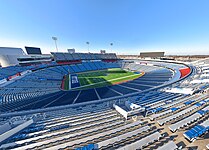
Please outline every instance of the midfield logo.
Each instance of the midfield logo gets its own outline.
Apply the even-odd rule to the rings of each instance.
[[[81,86],[80,85],[79,80],[77,74],[74,74],[70,75],[70,80],[68,81],[70,81],[69,85],[69,89],[77,87]]]

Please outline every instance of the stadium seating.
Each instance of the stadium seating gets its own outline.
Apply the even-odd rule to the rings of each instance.
[[[156,150],[174,150],[178,149],[177,145],[172,141],[169,142],[165,144],[161,147]]]
[[[99,61],[96,59],[105,59],[113,58],[113,56],[86,55],[81,53],[69,55],[69,54],[56,53],[58,60],[68,59],[75,60],[79,59],[86,60],[79,64],[71,64],[47,66],[40,66],[41,69],[37,68],[23,77],[13,81],[1,89],[0,94],[0,129],[4,124],[10,122],[12,130],[18,126],[11,121],[16,119],[16,123],[21,122],[21,118],[28,120],[33,120],[33,123],[0,143],[0,149],[18,149],[22,150],[27,149],[75,149],[79,150],[84,149],[160,149],[178,149],[179,145],[188,148],[185,144],[185,138],[192,142],[199,137],[207,132],[209,128],[208,113],[209,108],[208,103],[207,85],[203,83],[199,84],[194,83],[190,85],[190,82],[197,78],[196,75],[201,75],[204,68],[197,63],[198,68],[190,76],[183,80],[174,81],[175,72],[164,67],[172,68],[173,70],[181,68],[182,64],[151,62],[146,65],[135,63],[128,63],[122,64],[123,68],[129,70],[134,70],[137,72],[145,72],[144,76],[128,83],[97,88],[73,91],[64,91],[59,89],[64,75],[71,73],[76,73],[90,71],[96,71],[109,68],[115,68],[120,67],[119,63]],[[166,92],[166,89],[173,87],[190,87],[199,89],[201,90],[191,95],[187,94]],[[113,108],[114,104],[121,106],[124,110],[134,112],[127,118],[125,118]],[[141,108],[141,112],[134,108],[132,110],[126,106],[126,101],[135,104]],[[184,128],[184,138],[179,138]],[[168,128],[173,132],[178,133],[171,133]],[[201,150],[203,146],[206,148],[206,144],[201,147]],[[96,61],[89,61],[91,59]]]
[[[162,125],[167,122],[181,116],[186,114],[187,113],[188,113],[194,110],[194,109],[198,109],[197,108],[202,106],[200,105],[198,105],[198,103],[195,104],[189,107],[188,108],[181,111],[171,116],[169,116],[167,117],[157,121],[159,124],[160,125]],[[205,98],[208,97],[204,95],[201,97]]]
[[[152,144],[156,141],[160,139],[161,135],[159,132],[155,132],[145,137],[140,140],[125,146],[117,149],[118,150],[125,150],[130,149],[132,150],[137,149],[141,149],[145,146],[150,145],[148,144]]]
[[[170,127],[169,125],[169,129],[174,132],[178,129],[182,127],[186,126],[191,123],[197,120],[201,117],[205,115],[209,110],[209,106],[207,106],[207,107],[201,110],[198,110],[197,112],[190,116],[176,123],[171,125]]]
[[[107,87],[84,90],[76,92],[60,92],[60,88],[63,76],[66,74],[71,73],[83,72],[95,70],[99,70],[109,68],[116,68],[120,67],[118,63],[112,62],[108,63],[100,61],[90,62],[86,61],[81,64],[65,65],[57,65],[53,66],[47,65],[41,65],[37,67],[35,71],[7,85],[1,92],[1,98],[0,102],[2,110],[0,111],[12,111],[22,109],[22,110],[39,108],[43,107],[47,107],[77,103],[107,98],[114,97],[137,92],[151,88],[157,85],[165,83],[163,80],[155,82],[155,84],[151,81],[146,82],[143,78],[132,81],[128,83],[124,83],[120,85],[116,85]],[[159,75],[156,67],[152,66],[143,66],[144,69],[151,72],[147,74],[149,79],[150,74],[154,76],[154,72],[157,71],[158,77]],[[48,99],[49,95],[54,93],[58,99],[55,101]],[[39,102],[40,102],[40,98],[43,99],[42,106],[36,102]],[[76,55],[72,55],[72,57],[77,59],[79,57]],[[73,95],[68,99],[68,95]],[[59,53],[60,57],[64,54]],[[163,73],[166,71],[162,71],[162,75]],[[90,97],[86,95],[92,95]],[[33,67],[29,69],[34,69]],[[145,73],[144,77],[147,75]],[[35,99],[39,99],[38,101]],[[33,103],[30,102],[33,101]]]

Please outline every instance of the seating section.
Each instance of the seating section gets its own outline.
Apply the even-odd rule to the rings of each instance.
[[[84,144],[86,147],[90,147],[97,146],[97,148],[107,148],[113,144],[134,136],[144,134],[148,134],[151,132],[151,128],[139,120],[134,122],[130,121],[124,122],[119,115],[115,111],[108,107],[107,103],[101,103],[92,108],[88,106],[82,108],[82,111],[75,108],[62,110],[51,112],[45,114],[46,117],[38,121],[27,129],[23,130],[15,136],[9,139],[6,143],[1,145],[0,148],[7,149],[5,148],[20,149],[34,149],[32,148],[41,149],[55,149],[64,148],[75,149],[75,148],[79,149],[79,145],[83,145],[82,143],[94,140],[99,142],[95,143]],[[111,135],[112,139],[107,137]]]
[[[10,67],[0,68],[0,80],[5,78],[9,78],[7,77],[15,75],[18,73],[25,71],[29,69],[31,69],[31,67],[27,67],[15,66],[8,66]]]
[[[71,73],[83,72],[93,70],[98,70],[110,68],[116,68],[120,66],[116,63],[107,63],[99,61],[97,62],[89,62],[88,68],[86,68],[88,61],[82,64],[68,65],[46,67],[48,65],[41,65],[38,67],[26,67],[25,69],[32,69],[36,68],[36,71],[34,71],[17,80],[12,81],[5,86],[1,88],[0,95],[0,111],[8,111],[8,110],[12,111],[17,110],[23,108],[24,103],[28,109],[44,107],[44,105],[41,106],[37,104],[41,99],[49,104],[52,100],[49,101],[45,99],[51,99],[51,94],[57,95],[58,94],[60,98],[66,94],[66,93],[60,91],[60,88],[63,76],[66,74]],[[4,70],[10,70],[12,69],[11,73],[16,73],[17,70],[24,71],[24,69],[20,69],[25,67],[11,67],[8,69],[1,69]],[[68,104],[72,104],[75,98],[72,96],[70,101],[64,102],[59,104],[61,105]],[[78,98],[78,102],[89,101],[84,99],[83,100],[82,92],[80,97]],[[113,91],[109,96],[119,95]],[[49,106],[55,106],[59,100]],[[89,100],[99,99],[95,94],[95,98]],[[75,92],[69,92],[73,95],[75,95]],[[76,92],[77,96],[79,92]],[[87,94],[89,92],[83,92]],[[110,90],[108,93],[112,91]],[[31,100],[33,100],[32,102],[31,104]],[[34,105],[35,101],[36,105]],[[29,106],[33,105],[32,107]]]
[[[120,142],[121,140],[125,140],[126,138],[131,137],[133,136],[149,130],[150,128],[147,126],[143,126],[145,127],[142,127],[138,129],[124,134],[119,136],[108,139],[104,141],[102,141],[98,143],[97,144],[97,148],[99,149],[105,146],[111,145],[116,142]]]
[[[118,150],[124,150],[131,149],[129,150],[139,149],[143,149],[143,147],[148,145],[151,144],[152,144],[156,141],[160,139],[161,135],[159,132],[155,132],[151,134],[140,140],[125,146],[117,149]]]
[[[156,150],[175,150],[179,147],[172,141],[169,142],[165,144],[161,147]]]
[[[199,105],[199,103],[197,103],[189,107],[188,108],[178,112],[178,113],[175,114],[171,116],[169,116],[160,120],[158,120],[159,125],[163,125],[165,123],[169,121],[177,118],[188,113],[193,111],[193,110],[197,109],[203,105]]]
[[[56,61],[65,61],[80,60],[117,60],[117,57],[115,53],[108,53],[104,54],[94,53],[67,53],[52,52],[51,54],[53,55]]]
[[[192,142],[197,139],[197,138],[205,133],[209,130],[209,120],[206,120],[206,121],[200,124],[195,126],[189,130],[187,131],[183,134],[185,137],[186,138],[190,141]]]
[[[61,91],[59,88],[62,78],[65,74],[120,67],[119,63],[114,62],[92,61],[86,61],[81,64],[63,65],[57,65],[35,70],[3,87],[1,93],[0,131],[15,129],[21,122],[21,120],[32,120],[33,123],[0,143],[0,149],[14,149],[18,150],[31,149],[44,149],[48,150],[55,149],[74,149],[79,150],[88,149],[92,150],[99,149],[116,149],[120,150],[151,149],[165,150],[188,149],[206,149],[208,147],[208,141],[203,138],[207,136],[209,128],[209,121],[208,117],[209,111],[209,102],[208,87],[206,83],[195,83],[191,81],[199,79],[200,75],[205,74],[204,70],[208,70],[207,65],[209,61],[201,61],[192,63],[193,71],[190,76],[182,80],[171,82],[175,76],[175,72],[165,69],[166,63],[162,64],[158,62],[146,65],[138,63],[125,63],[121,65],[123,68],[146,73],[140,80],[136,80],[118,85],[84,90],[72,91]],[[67,57],[73,60],[83,58],[96,60],[100,56],[94,55],[86,55],[82,54],[64,55],[60,53],[56,53],[58,58]],[[167,88],[193,88],[198,91],[191,94],[173,93],[167,92]],[[182,65],[170,64],[166,65],[174,70],[182,67]],[[119,113],[113,106],[115,104],[124,110]],[[9,129],[4,127],[5,123],[10,123]],[[127,102],[132,105],[138,107],[128,107]],[[122,113],[126,113],[128,117],[124,117]]]
[[[33,71],[18,79],[10,82],[10,83],[3,87],[0,93],[0,112],[35,109],[56,106],[60,106],[91,101],[122,96],[127,94],[139,92],[153,88],[158,85],[166,83],[173,75],[173,73],[167,69],[165,69],[153,66],[143,66],[143,69],[151,72],[147,72],[144,76],[132,81],[118,85],[114,85],[110,86],[92,89],[83,90],[79,91],[61,91],[60,89],[62,81],[64,75],[71,73],[71,74],[95,70],[99,70],[111,68],[118,68],[120,67],[119,63],[115,62],[91,61],[86,61],[78,64],[64,65],[39,65],[41,66],[31,68]],[[133,69],[131,66],[129,69]],[[137,70],[141,72],[143,70]],[[156,77],[156,80],[152,80]],[[74,58],[74,55],[71,56]],[[161,78],[159,82],[159,78]],[[149,78],[152,77],[152,79]]]
[[[124,121],[118,113],[114,110],[108,106],[108,102],[102,102],[104,103],[99,103],[93,107],[90,105],[83,106],[82,109],[75,108],[71,108],[46,112],[45,112],[42,118],[37,120],[31,125],[14,136],[8,139],[5,143],[1,144],[0,149],[13,149],[17,150],[32,149],[61,149],[65,148],[70,149],[76,149],[78,150],[86,148],[91,149],[109,149],[114,147],[114,149],[121,149],[133,147],[142,148],[142,147],[151,145],[162,137],[160,133],[156,131],[155,127],[151,125],[146,122],[140,120],[131,121],[133,120]],[[128,144],[129,139],[130,141],[134,137],[137,141],[133,144]],[[126,143],[124,147],[124,141],[128,142]]]
[[[170,127],[169,125],[169,129],[174,132],[178,129],[180,129],[182,127],[186,126],[191,123],[197,120],[202,117],[207,113],[208,113],[209,109],[209,106],[208,106],[205,108],[197,111],[197,112],[190,116],[176,123],[171,125]]]

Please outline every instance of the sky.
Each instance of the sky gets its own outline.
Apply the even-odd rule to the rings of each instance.
[[[205,54],[209,54],[209,0],[0,0],[0,47],[19,47],[25,49],[24,46],[29,46],[40,47],[43,53],[47,54],[56,50],[54,41],[52,40],[52,36],[57,37],[58,48],[60,52],[66,52],[70,48],[75,48],[77,52],[88,52],[88,47],[86,42],[90,42],[89,46],[90,52],[99,52],[102,48],[108,52],[114,52],[118,54],[139,54],[140,52],[161,51],[165,51],[166,55],[182,55]],[[112,47],[109,43],[113,43]]]

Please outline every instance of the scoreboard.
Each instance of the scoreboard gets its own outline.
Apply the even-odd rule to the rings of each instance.
[[[34,54],[37,55],[41,55],[42,53],[41,54],[41,49],[36,47],[28,47],[26,46],[25,48],[27,52],[28,55]]]

